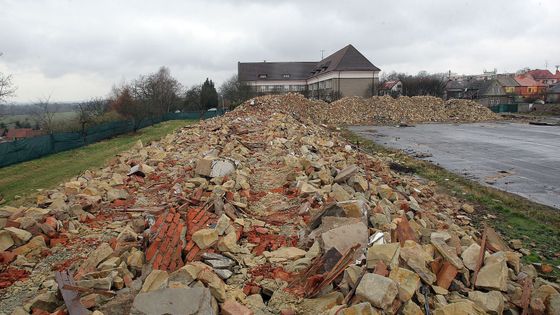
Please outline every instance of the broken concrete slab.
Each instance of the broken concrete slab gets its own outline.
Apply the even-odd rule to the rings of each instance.
[[[345,182],[347,180],[351,177],[358,172],[359,168],[355,165],[351,165],[338,172],[337,174],[335,178],[334,177],[334,182],[339,183]]]
[[[411,299],[414,294],[420,285],[420,278],[415,272],[402,268],[396,268],[392,269],[388,277],[397,283],[399,292],[398,297],[402,302],[406,302]]]
[[[488,314],[499,315],[503,314],[504,308],[504,299],[501,293],[497,291],[491,291],[486,293],[478,291],[472,291],[467,294],[469,299],[474,302],[487,312]]]
[[[365,273],[356,290],[356,296],[368,301],[377,308],[386,309],[392,304],[399,292],[397,283],[386,277],[371,273]]]
[[[201,229],[192,234],[192,239],[197,245],[200,249],[205,249],[209,247],[210,247],[217,242],[219,237],[218,235],[218,231],[215,229]]]
[[[332,229],[321,234],[320,239],[322,243],[322,247],[324,251],[328,251],[330,248],[334,248],[342,254],[346,253],[353,245],[359,244],[361,248],[366,248],[368,241],[368,230],[366,225],[361,222],[345,225]]]
[[[169,279],[169,275],[166,271],[160,270],[152,270],[152,272],[148,275],[143,284],[140,292],[148,292],[158,290],[167,287]]]
[[[368,248],[367,255],[367,263],[368,269],[374,269],[378,262],[383,262],[387,266],[394,268],[398,266],[400,253],[400,243],[391,243],[389,244],[375,244]]]
[[[131,315],[159,315],[163,314],[178,315],[212,314],[216,314],[212,306],[212,297],[208,288],[196,287],[191,288],[165,288],[149,292],[143,292],[138,294],[134,300],[131,311]]]

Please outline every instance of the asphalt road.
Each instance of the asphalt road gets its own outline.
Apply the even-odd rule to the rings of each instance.
[[[526,124],[505,122],[505,123],[443,124],[425,124],[412,127],[362,126],[350,127],[351,130],[380,144],[393,148],[400,149],[416,157],[433,162],[451,171],[490,186],[520,195],[534,201],[560,209],[560,126],[538,126]]]

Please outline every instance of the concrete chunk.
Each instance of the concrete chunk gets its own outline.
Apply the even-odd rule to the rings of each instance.
[[[371,273],[366,273],[363,277],[356,290],[356,296],[365,299],[377,308],[386,309],[391,305],[398,293],[398,286],[394,281],[386,277]]]
[[[167,288],[138,294],[134,300],[131,311],[131,315],[157,315],[166,314],[173,315],[216,314],[212,306],[212,297],[208,288],[198,287],[191,288]]]

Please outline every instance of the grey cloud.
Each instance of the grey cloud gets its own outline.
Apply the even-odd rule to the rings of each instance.
[[[0,70],[14,73],[14,79],[20,87],[17,100],[29,100],[54,89],[56,99],[87,98],[109,90],[112,83],[132,79],[141,74],[156,71],[159,66],[166,65],[184,85],[196,84],[208,77],[219,83],[236,72],[238,61],[278,60],[319,60],[322,50],[329,54],[349,43],[353,44],[383,70],[413,73],[422,70],[441,72],[449,70],[473,74],[493,67],[511,72],[523,67],[543,67],[546,59],[550,66],[560,62],[560,45],[554,41],[560,37],[556,14],[560,8],[559,1],[457,1],[439,0],[417,1],[411,0],[343,1],[262,1],[240,0],[196,1],[167,1],[163,3],[152,1],[62,1],[0,0],[0,50],[6,54],[0,58]],[[73,91],[67,92],[62,87],[70,81],[85,80],[82,90],[75,90],[81,86],[72,81]]]

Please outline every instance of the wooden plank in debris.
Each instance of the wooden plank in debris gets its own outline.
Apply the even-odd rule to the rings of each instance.
[[[84,287],[77,286],[66,284],[65,284],[63,288],[63,289],[84,293],[93,293],[109,297],[113,297],[117,294],[115,292],[111,291],[97,289]]]
[[[66,270],[60,272],[55,272],[55,279],[57,283],[62,296],[68,311],[69,315],[86,315],[90,313],[80,302],[80,296],[78,292],[71,290],[63,288],[66,286],[75,286],[75,282],[71,273]]]

